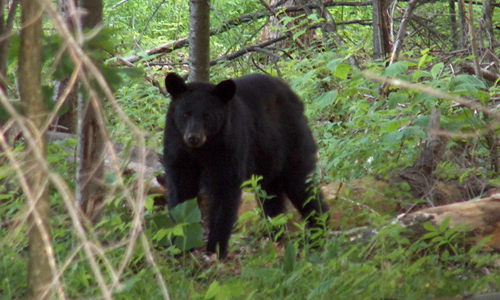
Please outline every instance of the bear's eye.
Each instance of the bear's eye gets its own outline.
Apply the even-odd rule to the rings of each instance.
[[[208,120],[210,118],[208,113],[203,113],[202,115],[203,119]]]
[[[189,118],[192,114],[191,112],[185,112],[183,116],[184,120],[185,119]]]

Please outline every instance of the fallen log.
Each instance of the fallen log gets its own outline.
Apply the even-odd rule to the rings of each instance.
[[[482,199],[456,203],[435,207],[426,208],[406,215],[402,215],[398,218],[406,227],[410,227],[418,233],[420,228],[423,229],[422,234],[427,232],[423,227],[423,223],[430,222],[438,228],[442,222],[450,217],[449,228],[460,226],[460,231],[470,232],[477,243],[482,239],[488,237],[493,237],[484,245],[496,250],[500,250],[500,191]]]

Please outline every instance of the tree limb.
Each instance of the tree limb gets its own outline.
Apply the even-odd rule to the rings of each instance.
[[[271,16],[271,12],[259,12],[255,13],[242,15],[238,18],[230,20],[210,30],[210,36],[227,31],[233,27],[245,23],[251,22],[258,19]],[[184,47],[188,45],[188,38],[187,37],[172,41],[169,42],[154,48],[146,51],[147,56],[162,53],[167,53],[180,48]],[[345,1],[337,2],[329,1],[323,5],[327,7],[340,6],[366,6],[371,5],[371,1],[361,2],[351,2]],[[284,10],[283,13],[299,12],[303,12],[303,6],[298,6],[296,7],[289,7]],[[142,57],[138,55],[133,55],[122,59],[132,63],[139,61]],[[361,23],[359,24],[366,25],[367,20],[364,24],[362,21],[350,22],[345,23],[341,22],[336,23],[339,25]],[[313,9],[315,8],[320,8],[315,4],[311,4],[306,6]]]

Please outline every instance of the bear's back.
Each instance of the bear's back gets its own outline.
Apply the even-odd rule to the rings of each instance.
[[[254,147],[251,155],[256,173],[273,176],[275,171],[281,172],[287,162],[299,153],[303,155],[315,155],[316,147],[304,113],[304,106],[302,102],[286,83],[279,79],[271,76],[259,74],[253,74],[234,79],[236,86],[236,94],[233,100],[240,101],[250,110],[253,121],[254,136],[251,143]]]
[[[303,118],[304,107],[302,102],[286,83],[279,79],[271,76],[260,74],[251,74],[235,79],[236,87],[236,97],[245,103],[253,112],[258,117],[268,116],[273,120],[279,122],[286,121],[289,117],[295,120],[299,120]]]

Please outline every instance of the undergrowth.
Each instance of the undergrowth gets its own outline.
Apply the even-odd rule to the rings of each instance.
[[[470,238],[444,222],[438,229],[426,224],[426,233],[416,239],[389,215],[377,214],[367,209],[355,210],[347,201],[342,210],[351,210],[359,216],[344,215],[338,228],[325,227],[320,244],[310,243],[311,235],[302,221],[296,221],[291,213],[267,221],[258,207],[242,213],[231,240],[229,259],[221,264],[203,254],[201,216],[195,201],[187,202],[172,213],[176,222],[172,222],[165,207],[155,206],[152,195],[146,202],[143,224],[154,258],[174,299],[424,299],[500,291],[499,255],[483,246],[484,242],[472,243]],[[253,72],[264,72],[284,78],[305,103],[307,115],[319,146],[320,173],[323,182],[341,182],[373,176],[384,180],[415,162],[425,142],[430,110],[435,106],[441,113],[441,126],[452,133],[480,131],[489,121],[482,113],[412,90],[393,87],[387,99],[380,99],[380,84],[370,81],[348,63],[348,57],[356,54],[362,61],[364,71],[398,78],[473,99],[487,106],[499,91],[496,84],[488,86],[471,75],[458,75],[448,66],[472,59],[468,57],[441,58],[432,55],[431,48],[420,47],[403,53],[400,61],[386,68],[384,62],[372,62],[369,58],[371,29],[345,26],[340,30],[342,35],[354,41],[352,48],[319,49],[313,47],[306,49],[291,48],[287,57],[275,62],[259,53],[252,57],[259,64],[260,70],[246,58],[216,65],[211,68],[211,77],[215,82]],[[24,198],[11,165],[0,163],[0,297],[4,299],[26,299],[27,247]],[[148,1],[129,1],[115,9],[106,4],[107,26],[117,29],[107,37],[117,42],[114,50],[124,57],[135,51],[142,56],[144,50],[187,35],[187,1],[171,1],[163,5],[149,25],[139,47],[134,47],[152,9]],[[52,240],[57,261],[72,258],[70,265],[57,266],[65,271],[61,276],[68,299],[99,298],[102,294],[72,229],[71,220],[56,190],[51,188],[52,222]],[[168,99],[159,94],[158,89],[142,78],[113,74],[123,78],[115,93],[125,113],[146,134],[148,147],[160,153]],[[98,250],[103,248],[101,268],[109,283],[112,279],[108,266],[118,269],[125,252],[123,245],[130,236],[132,212],[117,190],[110,198],[102,219],[89,233]],[[479,135],[470,139],[454,136],[449,143],[450,160],[438,166],[440,178],[464,180],[469,174],[475,174],[483,181],[497,185],[498,179],[491,165],[490,152],[484,138]],[[114,299],[158,299],[162,297],[156,278],[139,241],[113,295]],[[51,166],[73,189],[75,175],[74,148],[76,140],[48,144],[48,158]],[[259,21],[211,38],[212,58],[237,49],[243,41],[255,41],[259,36],[248,33],[264,24]],[[250,13],[260,8],[256,1],[212,1],[214,27],[243,13]],[[105,113],[112,140],[130,145],[135,144],[127,128],[108,106]],[[354,238],[348,231],[352,226],[352,219],[360,216],[378,231],[370,237]],[[167,71],[185,72],[184,64],[154,68],[144,63],[144,72],[160,80]],[[168,55],[164,60],[169,62],[186,61],[186,48]],[[371,17],[371,12],[365,8],[353,8],[346,12],[361,19]],[[265,197],[255,178],[247,184],[261,197]],[[23,152],[23,142],[14,145],[14,153]],[[333,16],[342,20],[345,12],[336,9]],[[110,176],[107,180],[108,188],[113,189],[114,179]],[[0,162],[5,162],[4,154],[0,153]]]

